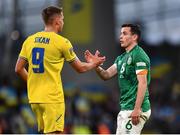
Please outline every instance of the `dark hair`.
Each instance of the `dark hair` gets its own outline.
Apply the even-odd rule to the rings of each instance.
[[[50,6],[42,10],[42,14],[41,12],[42,18],[45,24],[50,24],[53,19],[54,16],[56,15],[60,15],[62,11],[62,8],[57,7],[53,6]]]
[[[122,27],[130,27],[131,29],[131,33],[134,34],[138,35],[138,37],[137,41],[139,41],[141,37],[141,33],[140,26],[135,24],[132,24],[128,23],[130,24],[126,23],[128,24],[124,24],[120,27],[124,28]]]

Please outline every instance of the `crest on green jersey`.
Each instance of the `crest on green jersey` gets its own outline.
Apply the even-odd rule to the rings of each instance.
[[[132,62],[132,57],[130,55],[127,61],[127,63],[129,66]]]

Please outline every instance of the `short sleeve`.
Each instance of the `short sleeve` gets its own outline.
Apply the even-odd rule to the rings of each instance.
[[[115,59],[114,64],[116,64],[117,66],[119,59],[122,57],[120,56],[119,56]]]
[[[134,59],[135,65],[136,74],[137,73],[138,73],[144,70],[149,70],[150,66],[150,62],[149,58],[146,54],[140,53],[138,55],[137,53]]]
[[[20,52],[19,57],[24,58],[22,59],[28,60],[27,55],[26,48],[28,40],[29,39],[26,39],[23,44],[22,47],[21,51]]]
[[[62,48],[62,52],[64,57],[66,61],[70,62],[74,60],[76,57],[76,55],[73,49],[73,47],[69,40],[66,39],[65,42],[64,46]]]

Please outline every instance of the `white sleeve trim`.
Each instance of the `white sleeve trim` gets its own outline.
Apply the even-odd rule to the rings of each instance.
[[[117,70],[117,64],[115,63],[114,62],[113,67],[114,65]]]
[[[139,66],[146,66],[146,63],[144,62],[137,62],[136,65]]]

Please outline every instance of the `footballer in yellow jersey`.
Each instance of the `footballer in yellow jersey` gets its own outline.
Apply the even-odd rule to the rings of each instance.
[[[23,45],[22,49],[20,53],[20,57],[23,58],[28,61],[29,65],[28,70],[28,80],[27,84],[28,88],[28,94],[29,102],[32,103],[57,103],[64,102],[64,98],[61,79],[60,74],[61,71],[65,60],[69,62],[73,61],[76,57],[76,55],[73,50],[71,43],[68,40],[61,36],[53,32],[39,32],[27,38]]]
[[[101,57],[97,55],[93,57],[91,62],[84,62],[80,61],[74,52],[71,44],[69,40],[57,34],[62,31],[64,23],[63,19],[64,19],[62,8],[51,6],[46,8],[42,12],[42,16],[45,26],[44,31],[35,33],[35,34],[28,37],[24,42],[18,59],[16,64],[15,71],[23,80],[27,81],[27,86],[28,96],[29,102],[34,113],[37,119],[38,129],[39,133],[62,133],[64,128],[64,119],[65,107],[63,89],[61,78],[60,74],[63,66],[64,62],[65,61],[69,62],[73,69],[80,73],[82,73],[92,69],[103,63],[105,61],[105,57]],[[28,62],[28,72],[25,67]]]

